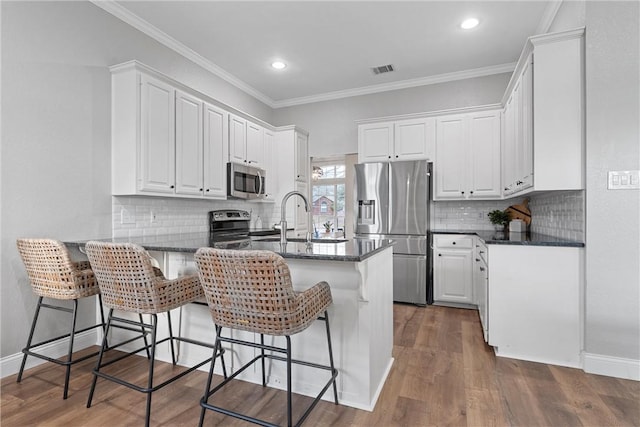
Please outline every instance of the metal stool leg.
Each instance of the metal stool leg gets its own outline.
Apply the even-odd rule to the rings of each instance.
[[[332,344],[330,332],[329,320],[328,316],[328,312],[325,310],[324,314],[324,318],[326,326],[326,330],[328,345],[330,364],[332,375],[335,371],[333,355],[332,348]],[[338,403],[338,398],[336,380],[334,377],[333,381],[334,399],[336,406]]]
[[[26,352],[30,350],[33,337],[36,326],[37,321],[43,298],[41,295],[38,300],[30,332],[27,342],[26,347],[22,350],[24,354],[22,360],[20,369],[18,374],[17,381],[18,383],[21,382],[22,377],[26,362],[28,354]]]
[[[260,334],[261,350],[261,358],[262,378],[262,384],[264,388],[266,385],[265,364],[264,340],[264,334]]]
[[[203,399],[202,398],[201,403],[208,403],[209,393],[214,373],[215,364],[216,356],[218,350],[222,351],[221,344],[219,338],[221,327],[216,326],[216,338],[214,346],[212,359],[210,368],[205,388]],[[202,405],[198,427],[202,427],[204,420],[206,408]],[[227,376],[226,373],[226,369],[224,366],[224,360],[221,355],[225,380]]]
[[[170,340],[169,340],[171,352],[172,360],[172,364],[176,366],[177,363],[174,346],[174,342],[172,328],[172,324],[171,320],[170,311],[167,311],[168,327],[169,334]]]
[[[227,379],[228,377],[226,368],[226,364],[223,355],[224,353],[221,342],[219,344],[219,350],[221,362],[224,378]],[[222,327],[216,326],[216,340],[220,333],[221,333]],[[216,354],[214,350],[214,360]],[[214,348],[215,350],[215,346],[214,344]]]
[[[64,386],[63,399],[67,399],[68,395],[68,387],[70,379],[71,366],[73,349],[74,340],[75,334],[75,329],[77,317],[78,300],[75,298],[74,303],[71,327],[69,339],[69,345],[67,361],[66,367],[65,382]]]
[[[148,382],[147,389],[149,390],[147,393],[146,412],[145,423],[145,427],[149,427],[150,423],[151,397],[152,399],[153,378],[156,344],[157,320],[157,314],[151,314],[152,319],[151,342],[152,340],[151,349],[151,356],[149,364]]]
[[[142,326],[144,324],[144,320],[143,319],[142,314],[139,314],[139,319],[141,324],[141,329],[145,345],[146,355],[147,353],[147,358],[150,359],[151,357],[149,350],[149,345],[146,336],[146,332],[144,326]]]
[[[96,386],[98,376],[97,373],[100,369],[104,353],[107,347],[107,336],[110,329],[114,309],[110,309],[109,312],[106,325],[101,347],[95,369],[94,370],[94,375],[88,398],[86,407],[90,409],[91,405],[93,396]]]
[[[99,305],[100,314],[101,318],[103,334],[107,335],[106,334],[106,324],[104,314],[103,304],[102,301],[101,294],[97,294]]]
[[[286,349],[287,377],[287,426],[290,427],[292,426],[292,384],[291,353],[291,341],[290,336],[286,336],[287,345]]]

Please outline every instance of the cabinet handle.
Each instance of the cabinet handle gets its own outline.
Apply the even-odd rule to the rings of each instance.
[[[480,267],[480,271],[485,271],[485,268],[484,267]]]
[[[516,185],[518,185],[518,186],[523,184],[523,182],[522,181],[518,181],[517,180]]]
[[[484,254],[486,252],[482,251],[479,251],[480,254]]]
[[[480,259],[478,258],[475,259],[476,262],[480,262]]]

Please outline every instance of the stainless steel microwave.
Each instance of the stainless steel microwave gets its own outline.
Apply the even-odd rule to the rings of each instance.
[[[232,163],[227,163],[227,194],[229,198],[250,199],[259,199],[265,197],[266,171],[260,168]]]

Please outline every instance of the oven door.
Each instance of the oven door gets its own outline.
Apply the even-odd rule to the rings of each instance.
[[[232,198],[247,199],[257,199],[264,198],[266,182],[266,171],[259,168],[232,163],[228,163],[227,170],[227,195]]]

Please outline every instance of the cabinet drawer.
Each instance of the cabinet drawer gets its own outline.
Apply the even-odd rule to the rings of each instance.
[[[434,238],[435,248],[440,249],[446,248],[453,249],[473,249],[474,236],[456,235],[435,235]]]

